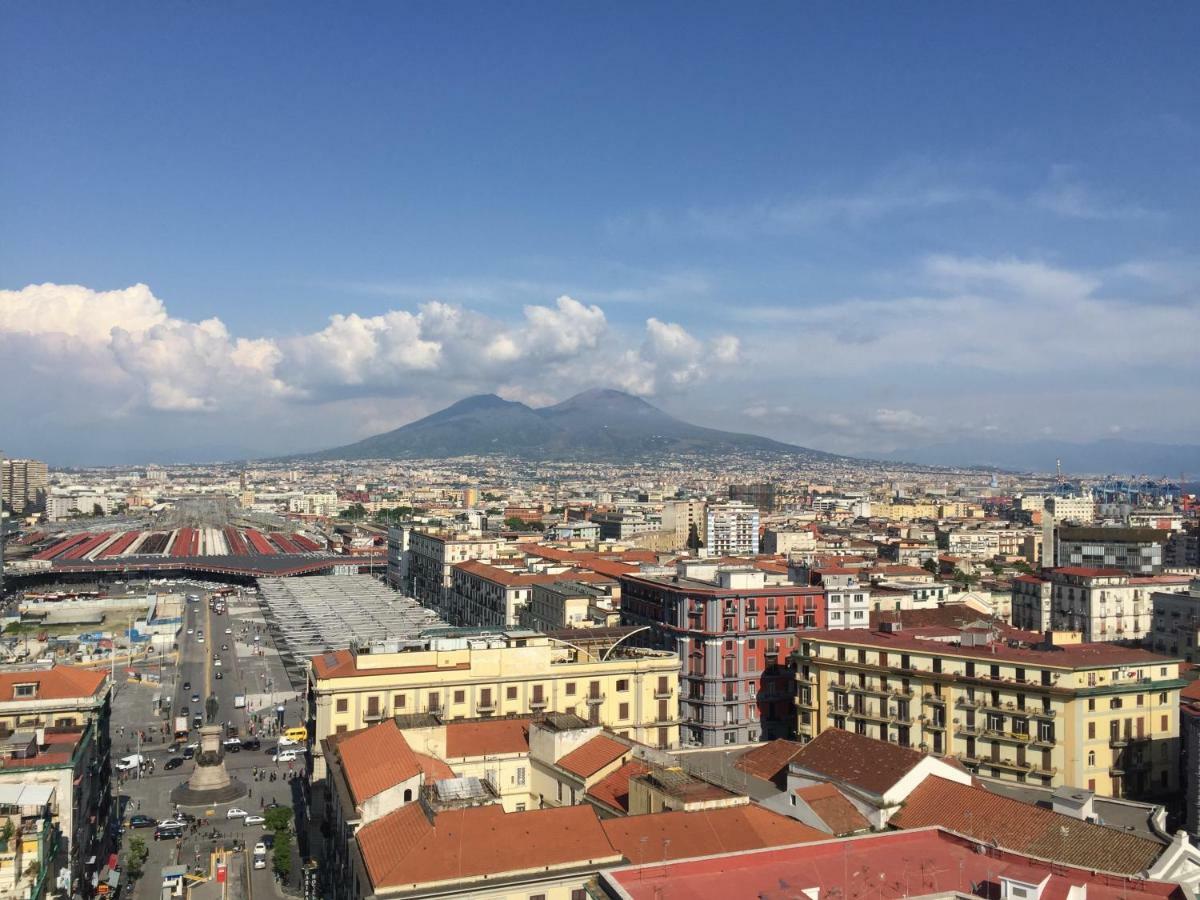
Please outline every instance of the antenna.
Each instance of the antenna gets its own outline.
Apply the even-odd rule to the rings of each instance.
[[[1056,459],[1056,480],[1057,484],[1061,486],[1063,483],[1063,475],[1062,471],[1061,458]]]

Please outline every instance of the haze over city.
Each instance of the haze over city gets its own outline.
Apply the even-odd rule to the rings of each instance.
[[[590,388],[621,388],[687,421],[839,453],[895,457],[933,444],[1119,440],[1200,444],[1195,343],[1200,334],[1195,10],[1183,5],[1126,20],[1117,6],[871,8],[778,4],[699,15],[693,6],[664,3],[580,9],[533,4],[471,7],[451,16],[431,5],[198,7],[179,5],[10,5],[1,39],[6,133],[0,230],[0,350],[19,386],[0,399],[7,451],[65,464],[230,459],[325,449],[389,430],[477,392],[544,406]]]

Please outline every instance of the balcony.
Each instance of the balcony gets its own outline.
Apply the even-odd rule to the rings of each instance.
[[[654,699],[668,699],[673,696],[673,689],[661,690],[656,689],[654,692]]]
[[[1120,764],[1110,766],[1109,775],[1113,777],[1123,777],[1126,773],[1126,768]]]
[[[381,720],[384,716],[381,710],[377,708],[371,709],[370,708],[363,713],[362,718],[364,722],[372,722]]]
[[[1126,748],[1132,739],[1127,735],[1125,736],[1115,735],[1110,737],[1109,744],[1110,747],[1116,749]]]
[[[485,714],[495,713],[497,707],[495,701],[490,701],[484,702],[482,701],[477,704],[476,709],[478,713]]]
[[[849,688],[851,692],[861,694],[872,696],[885,697],[889,695],[890,691],[877,686],[867,684],[863,685],[851,685]]]
[[[977,726],[956,725],[955,728],[955,735],[961,737],[980,737],[983,730]]]
[[[1005,759],[993,759],[985,760],[983,764],[996,768],[1023,773],[1028,773],[1034,768],[1034,764],[1029,761],[1020,761],[1007,758]]]
[[[1030,773],[1034,775],[1045,778],[1053,778],[1057,773],[1057,767],[1048,767],[1034,766]]]
[[[1052,719],[1056,717],[1057,711],[1053,709],[1027,709],[1025,712],[1035,718],[1039,718]]]
[[[1020,745],[1028,745],[1032,742],[1032,738],[1030,734],[997,730],[985,729],[983,733],[983,737],[991,740],[1014,743]]]
[[[923,724],[926,729],[929,730],[945,731],[947,727],[945,721],[926,720]]]
[[[538,710],[545,709],[548,705],[548,701],[543,698],[536,698],[530,701],[529,705],[532,710]]]
[[[971,710],[981,708],[984,702],[981,698],[976,698],[961,696],[955,702],[955,708]]]
[[[937,695],[930,692],[928,692],[923,695],[923,702],[928,704],[935,705],[945,706],[946,701],[945,697]]]
[[[603,703],[606,699],[606,695],[602,693],[597,694],[590,694],[585,698],[587,705],[598,705]]]

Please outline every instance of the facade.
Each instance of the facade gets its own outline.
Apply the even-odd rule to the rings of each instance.
[[[291,497],[288,502],[289,512],[307,516],[316,516],[327,517],[336,516],[342,507],[336,492],[331,491],[316,493],[307,493]]]
[[[330,735],[357,729],[392,716],[431,712],[450,719],[484,716],[527,715],[555,712],[574,713],[634,740],[659,747],[675,747],[679,739],[679,658],[669,652],[619,645],[607,655],[581,651],[531,631],[447,630],[444,635],[419,641],[357,647],[313,657],[309,668],[308,725],[313,744],[314,779],[325,777],[320,741]]]
[[[444,615],[451,624],[472,627],[503,628],[517,627],[520,623],[521,613],[529,602],[535,585],[553,584],[563,576],[512,571],[475,560],[470,560],[451,566],[451,587],[445,602]]]
[[[1180,713],[1181,741],[1182,745],[1181,764],[1183,775],[1184,808],[1187,833],[1193,841],[1200,840],[1200,692],[1197,688],[1198,683],[1194,682],[1182,691]]]
[[[109,781],[110,747],[109,734],[110,688],[106,673],[63,667],[47,669],[7,669],[0,672],[0,793],[20,798],[8,814],[18,832],[19,848],[25,859],[17,876],[26,877],[31,899],[55,890],[54,876],[64,871],[63,884],[69,881],[69,894],[90,897],[91,879],[108,849],[109,819],[114,812]],[[27,871],[34,862],[39,866],[35,874]]]
[[[836,630],[860,628],[867,628],[869,624],[871,605],[871,586],[859,584],[856,576],[850,575],[834,582],[825,583],[826,613],[826,623],[828,628]]]
[[[748,504],[730,502],[719,504],[711,504],[707,507],[704,546],[701,551],[703,556],[710,557],[747,556],[758,553],[760,514],[757,508]]]
[[[694,526],[700,541],[706,543],[707,513],[706,501],[695,499],[687,500],[671,500],[664,502],[662,514],[662,528],[673,531],[675,536],[675,546],[679,548],[685,547],[692,527]]]
[[[404,590],[408,575],[410,528],[402,526],[388,528],[387,549],[387,562],[386,579],[389,586],[396,590]]]
[[[1057,523],[1091,524],[1095,519],[1095,502],[1091,496],[1064,496],[1052,495],[1045,498],[1043,508]]]
[[[49,481],[47,463],[30,459],[0,459],[0,498],[3,502],[3,507],[18,515],[45,511]]]
[[[1052,584],[1051,623],[1052,630],[1078,632],[1084,641],[1143,641],[1152,631],[1152,610],[1151,595],[1155,592],[1186,592],[1189,584],[1187,576],[1158,576],[1151,578],[1131,578],[1124,570],[1075,567],[1065,567],[1050,571],[1048,576]]]
[[[809,530],[781,530],[768,528],[764,531],[763,540],[763,553],[771,555],[781,555],[786,556],[792,553],[808,552],[816,549],[817,543],[815,534]]]
[[[956,528],[954,529],[939,529],[937,537],[939,548],[954,556],[974,560],[989,560],[1000,554],[1000,540],[998,531],[975,528]]]
[[[768,481],[759,483],[741,484],[729,484],[728,489],[728,499],[733,502],[752,505],[759,509],[761,513],[768,514],[774,512],[777,504],[776,497],[776,486]]]
[[[425,606],[443,610],[447,595],[452,585],[452,566],[458,563],[476,559],[488,559],[496,556],[505,543],[503,539],[493,536],[476,536],[414,530],[409,534],[408,561],[405,590]]]
[[[1173,533],[1164,547],[1163,558],[1163,567],[1178,569],[1189,569],[1200,568],[1200,527],[1195,523],[1191,523],[1183,530]]]
[[[794,656],[797,684],[797,730],[801,740],[810,740],[829,728],[845,729],[908,747],[919,747],[937,755],[955,757],[973,773],[1046,787],[1070,785],[1113,797],[1159,797],[1178,790],[1179,720],[1179,660],[1136,649],[1096,643],[1060,646],[1022,643],[1018,632],[963,629],[954,641],[942,627],[870,631],[814,632],[801,635],[801,648]]]
[[[1149,648],[1159,652],[1179,657],[1192,664],[1200,663],[1200,578],[1191,582],[1187,592],[1155,592],[1150,596],[1153,615],[1152,629],[1147,641]]]
[[[1031,574],[1024,574],[1012,578],[1011,623],[1015,628],[1042,633],[1052,630],[1053,626],[1052,609],[1052,598],[1053,586],[1049,578]]]
[[[552,584],[534,584],[529,602],[521,611],[521,626],[542,632],[576,628],[594,628],[620,625],[619,604],[614,603],[612,588],[605,584],[593,584],[572,580],[556,581]]]
[[[1171,537],[1171,532],[1150,528],[1082,528],[1060,527],[1058,530],[1056,560],[1059,566],[1068,566],[1123,569],[1132,575],[1152,575],[1161,573],[1163,566],[1163,548]]]
[[[763,571],[741,568],[721,570],[716,564],[681,564],[678,576],[620,576],[623,624],[650,627],[650,643],[676,654],[683,663],[680,704],[683,722],[683,739],[693,745],[712,746],[734,745],[785,735],[790,731],[791,701],[786,658],[797,645],[797,632],[806,627],[823,627],[827,622],[823,588],[788,584],[766,586]]]

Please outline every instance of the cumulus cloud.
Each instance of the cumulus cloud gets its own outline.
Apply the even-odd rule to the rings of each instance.
[[[33,370],[62,379],[86,370],[91,381],[117,400],[113,408],[176,413],[217,413],[281,403],[316,405],[356,398],[422,396],[437,404],[473,390],[505,390],[511,395],[534,396],[545,393],[547,379],[560,391],[626,381],[624,359],[634,376],[628,385],[642,395],[696,383],[737,358],[738,341],[721,334],[707,343],[677,324],[648,320],[644,338],[611,329],[602,308],[563,295],[550,305],[527,305],[517,321],[504,321],[455,304],[430,301],[413,310],[398,309],[368,317],[351,312],[332,315],[321,330],[278,338],[235,336],[219,318],[191,321],[170,315],[165,304],[143,284],[117,291],[94,291],[82,286],[43,284],[0,293],[0,346],[20,345],[23,359]]]

